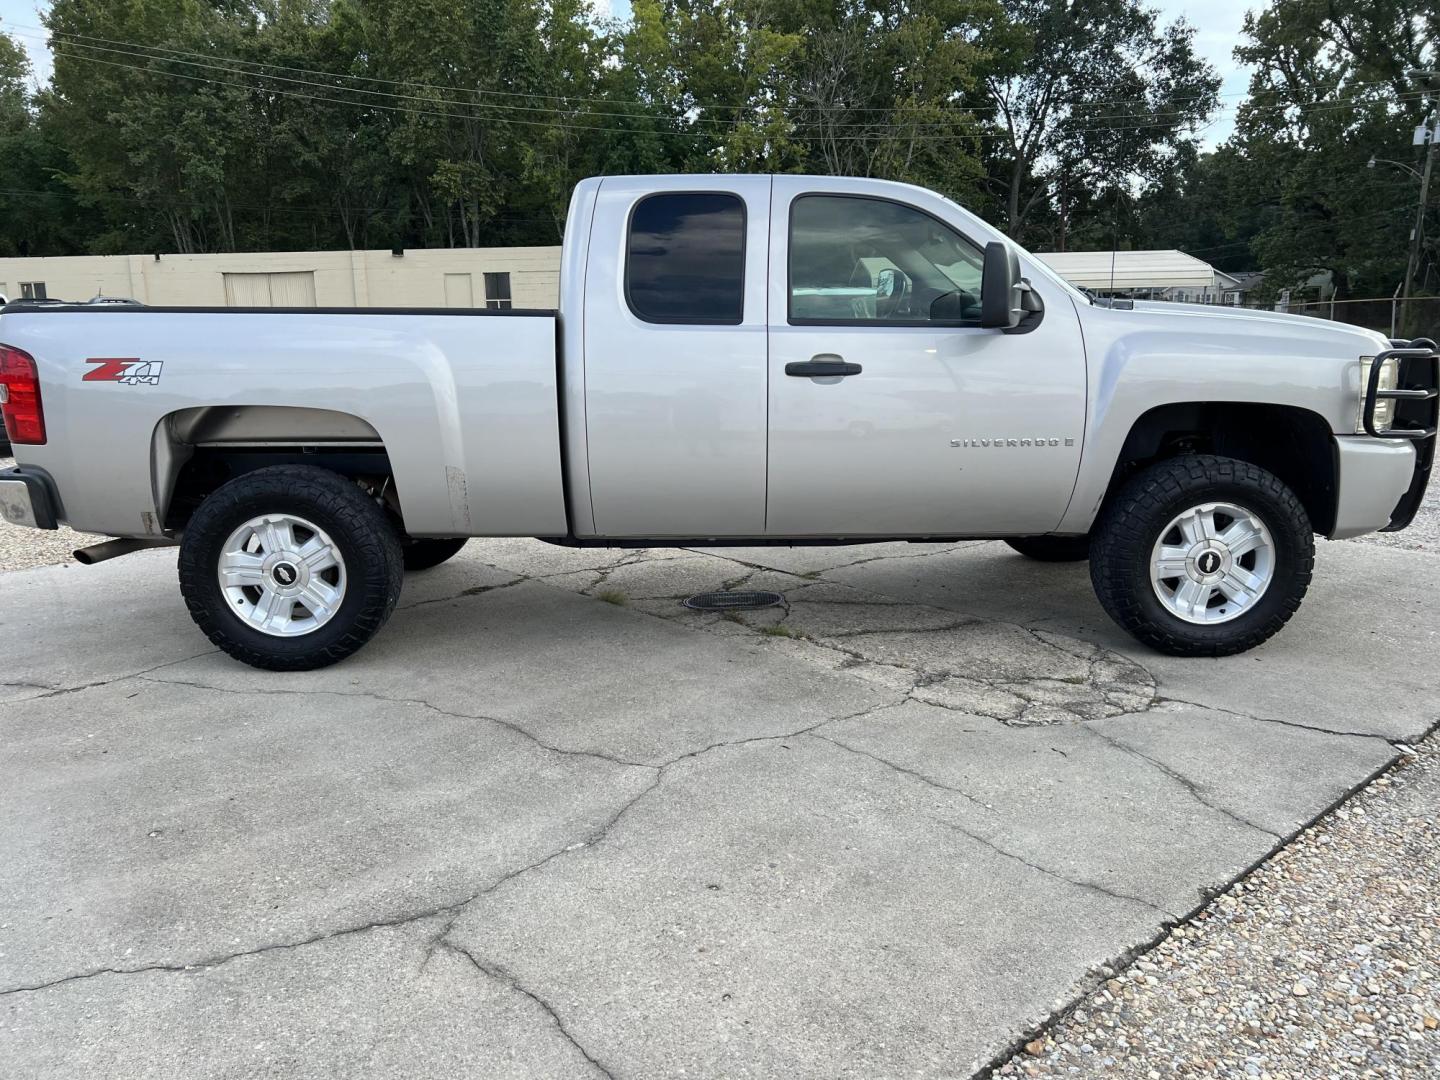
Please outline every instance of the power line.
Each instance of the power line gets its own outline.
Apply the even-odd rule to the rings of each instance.
[[[355,94],[440,105],[544,113],[561,113],[560,108],[532,105],[504,104],[409,94],[399,94],[300,79],[242,68],[269,68],[337,79],[489,97],[521,98],[532,101],[588,102],[642,109],[654,107],[649,103],[608,98],[592,98],[436,85],[302,68],[106,38],[57,31],[53,34],[59,44],[131,57],[140,49],[144,58],[318,88],[330,93]],[[1128,126],[1102,127],[1094,122],[1107,120],[1146,119],[1150,123],[1128,127],[1177,127],[1192,119],[1188,112],[1162,108],[1139,111],[1082,116],[1082,126],[1071,130],[1123,130]],[[1424,96],[1424,90],[1382,99],[1370,95],[1323,100],[1317,102],[1243,103],[1239,108],[1313,111],[1348,107],[1350,103],[1399,103]],[[876,112],[891,116],[892,108],[800,105],[800,111],[842,112],[848,115]],[[1057,106],[1087,109],[1109,104],[1139,105],[1137,99],[1113,99],[1109,101],[1059,101]],[[842,128],[885,126],[915,130],[943,127],[941,122],[914,120],[890,125],[844,124]],[[938,104],[931,107],[934,111],[953,112],[956,116],[986,122],[992,118],[967,109]],[[695,103],[685,107],[692,112],[754,109],[749,105],[706,105]],[[586,115],[626,118],[654,114],[592,111]],[[728,121],[702,116],[690,116],[687,123],[723,125]],[[1199,99],[1201,95],[1172,99],[1178,101]],[[177,59],[189,56],[199,60]]]
[[[225,59],[232,63],[256,67],[268,67],[297,73],[389,85],[467,93],[481,96],[516,97],[534,100],[566,101],[620,105],[638,104],[623,99],[569,95],[557,95],[475,88],[463,88],[405,80],[397,80],[358,74],[344,74],[262,61],[217,57],[212,53],[204,53],[165,46],[154,46],[67,31],[50,30],[25,24],[11,24],[37,33],[22,36],[38,37],[47,41],[52,37],[67,37],[78,41],[94,41],[133,49],[140,48],[203,59]],[[743,111],[752,107],[747,105],[693,102],[690,107],[714,111]],[[843,105],[816,107],[839,112],[890,112],[883,107],[855,107]],[[1135,103],[1134,97],[1086,102],[1090,105],[1121,105]],[[1174,101],[1201,100],[1211,95],[1205,94],[1179,96]],[[1216,93],[1215,97],[1246,96],[1243,92]]]
[[[56,56],[145,74],[271,94],[328,104],[381,110],[395,113],[576,131],[636,134],[634,129],[600,125],[580,124],[408,107],[325,96],[165,70],[101,58],[82,53],[57,52]],[[823,136],[831,141],[864,142],[883,140],[897,133],[921,134],[918,127],[902,123],[886,125],[857,125],[872,128],[862,134],[844,134]],[[1169,121],[1126,125],[1071,126],[1068,130],[1074,133],[1171,129],[1180,126]],[[954,136],[961,139],[1010,141],[1009,134],[992,132],[967,132]],[[633,119],[675,123],[686,123],[683,118],[633,114]],[[716,137],[716,133],[677,130],[663,133],[683,137],[705,136]],[[345,93],[346,89],[309,84],[334,93]],[[471,104],[469,108],[504,109],[498,106]],[[740,131],[739,120],[730,123],[729,131]],[[1193,127],[1195,131],[1203,130],[1219,121]],[[155,57],[138,57],[165,62],[170,61]],[[794,121],[782,116],[775,119]],[[587,114],[576,114],[576,119]]]

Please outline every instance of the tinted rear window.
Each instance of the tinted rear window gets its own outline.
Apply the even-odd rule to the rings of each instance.
[[[631,309],[639,318],[652,322],[698,324],[740,324],[743,316],[743,288],[745,215],[742,201],[736,195],[721,193],[679,193],[648,196],[635,207],[630,225],[625,285]]]

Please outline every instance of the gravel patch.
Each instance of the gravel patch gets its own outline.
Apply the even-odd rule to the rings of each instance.
[[[1440,1077],[1440,750],[1440,735],[1432,735],[1411,757],[1321,821],[1122,973],[1116,973],[1067,1017],[994,1072],[999,1077],[1242,1078]]]
[[[71,562],[76,548],[101,542],[104,537],[76,532],[63,526],[57,530],[30,529],[0,524],[0,572]],[[0,469],[7,469],[15,464],[13,458],[0,457]]]

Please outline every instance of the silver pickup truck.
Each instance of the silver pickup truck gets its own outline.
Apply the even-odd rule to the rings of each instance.
[[[9,304],[0,315],[0,405],[19,465],[0,475],[0,514],[16,525],[72,528],[122,538],[76,553],[89,562],[145,546],[179,543],[179,584],[194,619],[217,646],[246,663],[276,669],[307,669],[344,659],[378,631],[397,602],[405,570],[436,565],[473,536],[528,536],[570,546],[804,544],[1001,537],[1022,554],[1044,560],[1087,559],[1100,603],[1121,626],[1152,647],[1184,656],[1234,653],[1264,642],[1295,612],[1312,577],[1314,533],[1336,538],[1408,525],[1423,495],[1434,454],[1439,363],[1433,341],[1393,342],[1369,331],[1302,317],[1201,306],[1093,301],[954,202],[922,189],[876,180],[790,176],[603,177],[577,185],[565,231],[560,311],[198,309]]]

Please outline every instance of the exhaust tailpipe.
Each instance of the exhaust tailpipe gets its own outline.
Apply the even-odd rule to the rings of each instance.
[[[73,554],[76,560],[85,565],[92,565],[144,549],[174,545],[174,541],[163,538],[150,539],[140,538],[121,538],[107,541],[91,546],[75,550]]]

